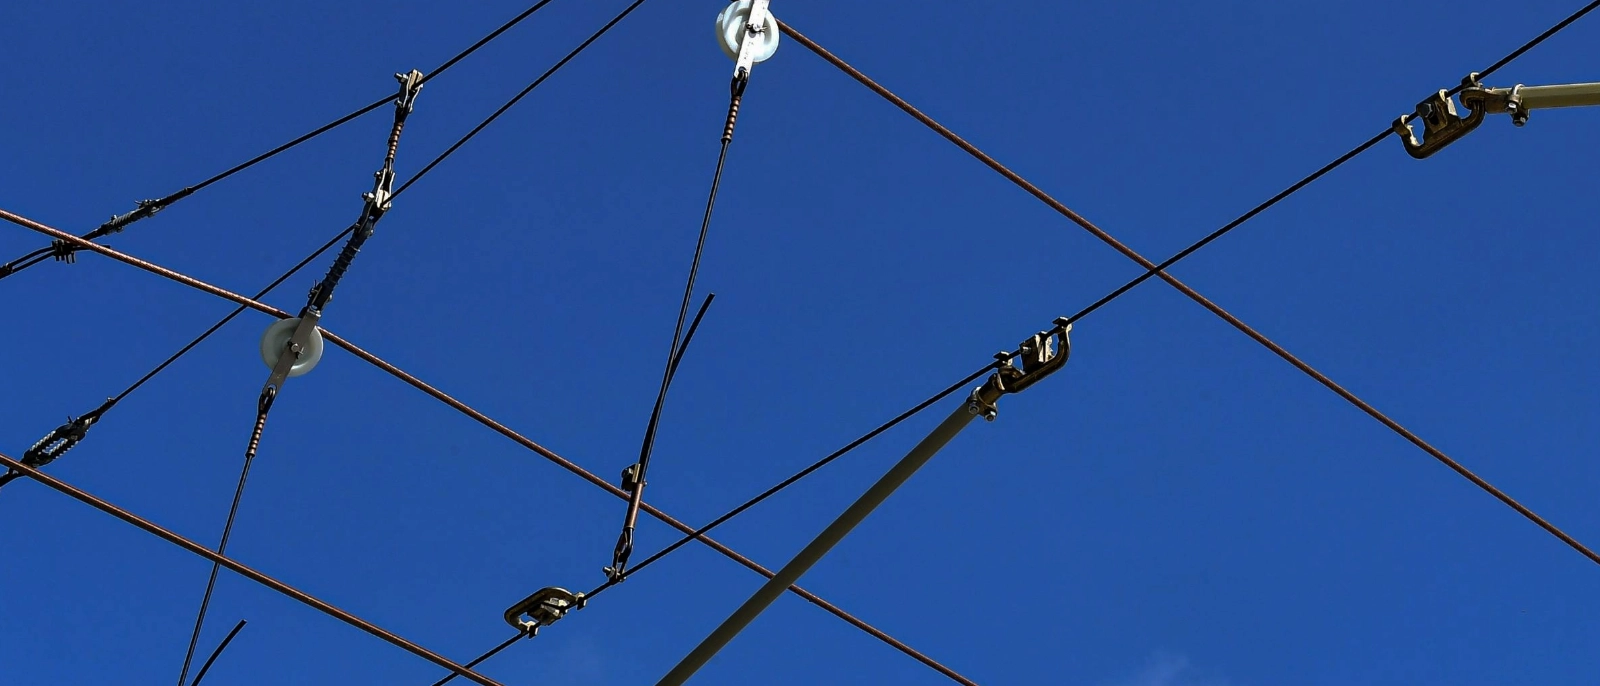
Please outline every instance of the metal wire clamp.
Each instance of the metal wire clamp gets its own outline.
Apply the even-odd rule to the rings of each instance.
[[[583,607],[584,593],[574,593],[558,587],[546,587],[534,593],[506,610],[504,614],[505,621],[514,628],[524,632],[530,637],[536,634],[539,628],[550,625],[561,619],[572,609]]]

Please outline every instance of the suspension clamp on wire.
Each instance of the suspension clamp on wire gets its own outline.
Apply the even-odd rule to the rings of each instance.
[[[1451,98],[1448,91],[1441,89],[1418,104],[1412,114],[1403,115],[1395,120],[1391,128],[1401,139],[1407,153],[1416,159],[1425,159],[1474,130],[1482,123],[1485,113],[1482,109],[1471,109],[1466,117],[1459,116],[1455,103]],[[1419,139],[1409,123],[1414,119],[1420,119],[1423,124],[1423,136]],[[1463,79],[1463,87],[1479,86],[1474,72]]]
[[[1001,395],[1020,393],[1064,366],[1070,355],[1070,325],[1065,318],[1057,318],[1054,328],[1035,334],[1022,342],[1017,352],[1003,351],[995,355],[997,370],[983,385],[973,391],[969,399],[968,412],[993,422],[997,415],[997,401]]]
[[[574,593],[558,587],[545,587],[507,609],[503,615],[506,622],[514,628],[526,633],[530,637],[534,636],[541,627],[548,626],[563,618],[570,610],[583,608],[584,593]]]

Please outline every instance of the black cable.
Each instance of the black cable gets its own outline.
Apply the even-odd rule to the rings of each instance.
[[[217,551],[219,555],[225,554],[237,513],[269,410],[271,405],[270,396],[266,396],[266,401],[258,405],[258,415],[252,435],[248,445],[238,483]],[[213,561],[206,589],[195,622],[191,639],[177,686],[183,686],[187,678],[187,674],[206,617],[218,574],[220,563]]]
[[[502,651],[524,637],[529,635],[525,632],[519,632],[519,633],[462,666],[471,669]],[[448,683],[458,676],[457,673],[452,673],[431,685],[434,686],[442,686]]]
[[[1066,319],[1069,324],[1077,321],[1188,256],[1350,160],[1373,147],[1393,133],[1393,129],[1386,129],[1365,142],[1215,231],[1194,243]],[[1600,7],[1600,0],[1595,0],[1477,74],[1481,79],[1495,72],[1595,9]],[[1452,95],[1466,87],[1463,83],[1448,91]]]
[[[247,624],[246,620],[241,619],[238,623],[226,636],[199,669],[194,680],[190,684],[190,686],[199,686],[204,677],[214,662],[231,642],[239,632]]]
[[[1174,264],[1190,255],[1211,242],[1236,228],[1272,206],[1379,143],[1392,134],[1392,130],[1385,130],[1355,148],[1215,231],[1172,256],[1068,318],[1067,323],[1074,323]]]
[[[151,216],[181,199],[243,171],[368,113],[394,100],[393,96],[387,96],[279,146],[193,185],[156,200],[140,201],[136,209],[128,213],[116,216],[81,237],[88,241],[121,231],[129,224]],[[424,76],[420,83],[425,83],[438,76],[554,0],[541,0]],[[38,260],[18,265],[41,251],[0,266],[0,279],[43,261]],[[48,253],[53,249],[47,248],[42,251]]]
[[[29,253],[0,266],[0,279],[38,263],[49,256],[53,251],[53,247],[47,247]]]
[[[647,479],[647,474],[656,433],[675,369],[675,361],[679,355],[679,342],[683,332],[714,209],[715,204],[743,93],[748,81],[748,76],[742,68],[733,81],[731,99],[720,144],[719,154],[693,258],[687,279],[661,383],[644,435],[638,461],[625,472],[626,489],[631,492],[623,526],[614,549],[612,564],[604,569],[608,579],[620,579],[624,573],[633,549],[633,534]]]
[[[646,0],[637,0],[531,83],[492,114],[395,190],[392,197],[397,197],[413,184],[428,173],[435,167],[545,81],[641,5]]]
[[[1561,21],[1496,62],[1478,73],[1480,79],[1488,76],[1497,71],[1595,9],[1600,7],[1600,0],[1595,0]],[[1467,85],[1463,84],[1448,90],[1449,94],[1454,95],[1464,89]]]
[[[480,124],[391,195],[390,201],[424,174],[457,149],[535,87],[549,77],[640,5],[644,0],[638,0],[581,45],[488,119]],[[229,322],[246,308],[241,306],[180,350],[99,409],[95,415],[108,409],[141,386]],[[352,224],[252,298],[257,301],[358,227]],[[545,0],[491,34],[492,38],[552,0]],[[482,39],[478,44],[457,56],[435,71],[433,76],[453,64],[487,41]],[[54,248],[47,248],[35,253],[43,255],[39,259],[47,259]],[[0,486],[15,477],[0,475]],[[391,97],[377,103],[378,105],[396,100]]]
[[[441,74],[474,52],[516,25],[549,3],[554,0],[541,0],[461,52],[448,60],[424,76],[421,82],[424,84]]]

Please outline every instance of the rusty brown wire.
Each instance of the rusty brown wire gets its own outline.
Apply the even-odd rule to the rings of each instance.
[[[257,583],[285,595],[484,686],[501,686],[496,682],[402,637],[205,547],[93,495],[0,453],[0,464],[49,487],[233,571]]]

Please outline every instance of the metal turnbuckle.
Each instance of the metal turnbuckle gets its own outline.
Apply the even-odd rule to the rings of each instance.
[[[562,618],[573,608],[582,608],[584,593],[574,593],[558,587],[546,587],[534,593],[506,610],[504,614],[505,621],[514,628],[527,633],[531,638],[541,627],[551,625]]]

